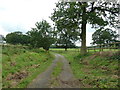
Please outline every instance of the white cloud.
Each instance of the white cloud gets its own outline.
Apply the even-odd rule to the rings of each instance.
[[[55,3],[59,1],[60,0],[0,0],[0,34],[7,35],[5,34],[10,33],[9,31],[13,32],[14,31],[18,29],[15,27],[18,27],[19,31],[25,32],[29,31],[32,27],[34,27],[36,22],[39,21],[41,21],[43,19],[47,20],[48,22],[52,24],[52,22],[49,18],[49,17],[53,11],[53,10],[55,7]],[[89,46],[91,42],[91,36],[94,30],[90,28],[92,26],[88,25],[87,26],[87,38],[86,36],[87,41],[87,45]],[[80,43],[78,43],[76,44],[80,45]],[[7,26],[8,25],[10,26]],[[20,27],[22,28],[19,28]]]
[[[90,44],[92,41],[92,36],[93,32],[87,32],[86,37],[86,42],[87,46],[91,46],[91,44]]]
[[[0,12],[0,20],[1,20],[0,22],[7,22],[15,24],[17,23],[20,24],[24,24],[24,27],[27,29],[29,29],[34,26],[35,22],[39,21],[43,19],[46,19],[49,23],[50,21],[49,16],[50,16],[53,11],[53,10],[55,7],[55,2],[59,1],[57,0],[50,0],[52,1],[44,0],[0,0],[0,8],[2,8],[2,10]]]
[[[3,29],[1,25],[0,27],[0,35],[4,35],[4,36],[8,34],[10,32],[5,31],[4,28]]]
[[[91,28],[91,25],[89,24],[87,24],[86,31],[86,44],[87,46],[91,46],[91,44],[90,44],[92,41],[92,35],[95,31],[95,29]],[[81,42],[79,41],[77,42],[76,43],[77,46],[81,46]]]
[[[92,41],[92,35],[95,31],[95,29],[91,28],[91,25],[89,24],[87,24],[86,30],[87,28],[86,37],[86,44],[87,46],[91,46],[91,44],[90,44]]]

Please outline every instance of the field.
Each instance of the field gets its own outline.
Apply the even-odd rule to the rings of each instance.
[[[3,69],[2,70],[3,88],[24,88],[39,74],[44,71],[45,71],[46,68],[51,64],[53,59],[54,59],[54,56],[48,52],[43,51],[45,50],[39,49],[31,49],[31,50],[18,46],[20,47],[16,46],[5,46],[4,48],[3,46],[2,55],[2,65]]]
[[[112,50],[112,52],[108,50],[104,50],[104,52],[100,53],[98,52],[94,54],[93,55],[93,51],[90,52],[84,56],[80,55],[80,53],[75,51],[74,49],[70,50],[70,49],[67,51],[66,52],[61,49],[62,50],[55,49],[51,49],[51,51],[59,53],[67,58],[67,60],[69,60],[70,65],[72,69],[73,73],[77,79],[82,82],[84,86],[83,88],[117,88],[119,87],[118,80],[119,76],[118,78],[118,59],[120,59],[119,55],[120,55],[120,53],[117,55],[115,57],[115,53],[113,56],[109,54],[114,53],[119,50]],[[111,56],[111,58],[107,58],[109,57]]]

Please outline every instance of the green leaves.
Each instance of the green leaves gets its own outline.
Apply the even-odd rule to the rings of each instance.
[[[30,37],[30,45],[35,48],[39,48],[42,47],[46,50],[49,50],[50,45],[54,43],[55,41],[55,39],[53,37],[55,33],[49,24],[46,20],[42,20],[44,21],[38,22],[34,25],[36,25],[36,28],[32,28],[32,30],[28,32],[28,34]]]
[[[16,32],[10,33],[6,35],[6,42],[12,44],[24,44],[25,45],[29,43],[29,36],[22,34],[22,32],[18,32],[20,31]]]
[[[115,42],[117,37],[118,37],[118,34],[114,31],[108,28],[104,29],[102,28],[100,29],[99,29],[93,33],[92,37],[93,43],[94,44],[104,44],[108,43]]]
[[[54,13],[52,13],[51,19],[55,22],[55,26],[59,32],[60,37],[61,37],[65,38],[61,40],[64,42],[64,41],[67,42],[67,41],[69,42],[78,41],[76,40],[81,39],[82,46],[81,47],[81,52],[86,53],[86,25],[89,24],[87,23],[92,24],[92,28],[98,29],[98,28],[107,26],[108,25],[112,27],[116,27],[118,23],[119,4],[113,4],[112,2],[108,3],[104,2],[100,2],[96,1],[98,2],[61,2],[57,3],[56,8],[55,10],[54,8]],[[109,39],[110,38],[108,34],[104,33],[103,38],[106,34],[107,35]],[[101,40],[97,40],[101,43],[103,43],[105,42]],[[71,30],[71,34],[67,33],[70,31],[68,30]],[[76,34],[72,33],[73,31],[78,34]],[[66,43],[66,47],[67,45],[69,43]],[[72,38],[73,40],[69,39]],[[97,36],[96,38],[98,38]],[[78,38],[79,37],[81,38]]]
[[[79,28],[77,19],[79,18],[76,18],[77,14],[75,13],[79,11],[77,10],[76,9],[76,3],[74,2],[68,3],[67,1],[66,3],[62,2],[61,3],[57,3],[57,5],[56,10],[55,8],[53,15],[52,13],[51,20],[52,20],[56,23],[55,24],[58,34],[58,35],[57,39],[58,38],[56,45],[57,43],[57,46],[62,46],[60,47],[68,48],[70,46],[74,46],[74,42],[78,40],[79,38],[79,34],[80,36],[79,32]]]

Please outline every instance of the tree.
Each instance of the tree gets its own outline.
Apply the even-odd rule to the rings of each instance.
[[[72,29],[67,28],[67,26],[63,27],[62,26],[59,30],[59,27],[62,25],[58,25],[58,30],[57,28],[58,32],[58,35],[56,45],[57,46],[65,48],[65,51],[67,51],[67,47],[68,48],[72,46],[76,46],[74,45],[75,41],[76,41],[80,38],[76,36],[80,33],[78,32],[79,33],[75,32],[71,32]]]
[[[21,38],[22,32],[17,31],[17,32],[10,33],[6,35],[6,42],[12,44],[20,44],[21,42]]]
[[[57,34],[58,38],[57,36],[57,42],[56,43],[57,47],[61,47],[65,48],[65,51],[67,51],[67,47],[68,48],[73,46],[74,48],[75,41],[79,40],[80,37],[79,34],[80,36],[78,24],[74,19],[75,18],[70,19],[69,15],[68,17],[68,12],[67,12],[65,7],[63,6],[68,3],[58,3],[58,7],[62,8],[62,11],[53,13],[53,16],[52,14],[51,19],[55,22],[55,26],[57,29],[58,36]]]
[[[29,34],[30,40],[30,45],[34,48],[38,48],[43,47],[43,49],[48,50],[49,50],[50,45],[54,43],[55,41],[54,37],[53,39],[54,33],[54,32],[49,24],[46,20],[42,20],[44,21],[38,22],[34,25],[36,25],[36,28],[32,28],[32,30],[27,32],[28,36]]]
[[[56,43],[56,47],[61,48],[65,48],[65,51],[67,51],[67,48],[71,48],[75,47],[75,46],[74,42],[71,41],[64,38],[64,35],[63,38],[61,34],[60,38],[58,38]]]
[[[100,27],[104,27],[108,25],[112,27],[116,27],[116,26],[118,22],[119,4],[115,3],[102,1],[102,2],[97,1],[95,2],[60,2],[56,4],[56,9],[54,9],[54,12],[52,16],[53,19],[52,19],[56,24],[57,22],[57,21],[65,19],[63,20],[69,20],[68,23],[71,21],[75,24],[71,24],[74,25],[78,25],[81,35],[80,34],[81,38],[81,53],[84,54],[87,52],[86,43],[86,25],[88,24],[92,24],[92,28],[96,28],[96,29]],[[62,25],[64,26],[64,21]]]
[[[23,34],[22,32],[18,31],[17,32],[13,32],[6,35],[6,39],[5,39],[7,43],[14,44],[20,44],[25,45],[29,44],[29,37],[28,36]]]
[[[30,37],[28,35],[22,34],[21,36],[21,40],[20,44],[25,45],[29,45],[30,41]]]
[[[93,33],[92,37],[93,43],[94,44],[100,45],[103,44],[108,44],[114,42],[118,41],[116,40],[119,35],[115,32],[117,31],[113,31],[112,29],[107,28],[105,29],[101,28],[97,30]]]

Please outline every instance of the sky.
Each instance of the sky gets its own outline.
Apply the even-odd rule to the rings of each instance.
[[[22,31],[20,32],[26,33],[26,32],[31,30],[31,28],[35,27],[35,23],[41,21],[43,19],[48,21],[51,25],[53,24],[50,18],[48,17],[52,15],[50,14],[53,13],[53,9],[55,8],[55,3],[59,2],[57,1],[59,0],[49,0],[51,1],[47,0],[0,0],[0,34],[4,35],[4,36],[11,32],[18,31]],[[92,41],[92,34],[93,34],[95,30],[91,28],[91,27],[88,23],[87,25],[87,37],[86,35],[87,42],[87,46],[90,46],[90,44]],[[76,45],[79,46],[81,45],[80,42],[77,42]]]

